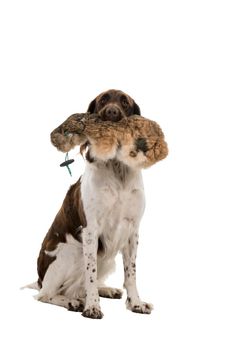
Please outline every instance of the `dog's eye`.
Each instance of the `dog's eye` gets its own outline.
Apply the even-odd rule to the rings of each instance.
[[[126,108],[124,109],[128,108],[129,104],[126,98],[122,98],[122,101],[121,101],[123,108]]]
[[[103,97],[101,98],[99,103],[100,103],[101,106],[104,106],[109,99],[109,96],[107,95],[103,95],[105,96],[101,96]]]
[[[105,104],[107,100],[105,99],[107,98],[103,98],[100,100],[100,104],[103,105]]]

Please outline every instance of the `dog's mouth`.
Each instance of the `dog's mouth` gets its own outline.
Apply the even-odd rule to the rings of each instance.
[[[117,105],[113,104],[109,104],[100,110],[99,114],[102,120],[105,121],[117,122],[121,120],[125,116],[123,112]]]

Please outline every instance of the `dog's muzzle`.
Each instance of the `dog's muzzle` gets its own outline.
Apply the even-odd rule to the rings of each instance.
[[[100,113],[101,116],[103,120],[107,120],[109,121],[116,122],[122,119],[123,118],[123,114],[119,107],[115,105],[111,104],[113,105],[108,105],[101,110]]]

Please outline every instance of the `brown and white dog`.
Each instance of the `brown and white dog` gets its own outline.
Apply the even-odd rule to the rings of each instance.
[[[114,270],[115,258],[118,252],[122,252],[124,267],[124,286],[127,292],[127,298],[126,302],[127,308],[134,312],[149,314],[153,308],[151,304],[141,301],[136,286],[136,258],[138,242],[138,234],[139,226],[145,207],[143,184],[140,169],[127,166],[116,157],[112,159],[107,157],[103,160],[92,154],[91,144],[89,144],[85,172],[78,182],[71,186],[67,193],[63,203],[43,242],[38,259],[38,272],[39,278],[37,283],[31,286],[40,289],[39,294],[35,297],[41,301],[65,307],[69,310],[76,311],[82,311],[83,316],[93,318],[103,318],[99,302],[99,296],[110,298],[121,298],[122,290],[108,287],[103,283],[109,273]],[[133,99],[121,91],[117,90],[109,90],[96,97],[89,105],[88,112],[93,113],[98,113],[103,120],[118,121],[123,117],[134,115],[140,115],[140,109]]]

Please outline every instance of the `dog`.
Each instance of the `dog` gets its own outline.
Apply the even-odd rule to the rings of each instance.
[[[114,269],[117,252],[122,252],[124,268],[124,287],[127,292],[126,307],[135,313],[150,314],[153,308],[152,304],[144,302],[140,299],[136,284],[136,261],[139,225],[145,208],[145,202],[142,177],[140,169],[132,168],[115,158],[102,160],[92,154],[92,149],[89,143],[86,155],[86,167],[83,175],[68,191],[61,207],[43,241],[37,262],[38,276],[38,281],[30,286],[39,289],[39,294],[35,297],[40,301],[64,307],[72,311],[80,311],[84,317],[99,319],[103,317],[98,297],[115,298],[122,298],[122,290],[106,286],[104,282],[106,278]],[[139,106],[131,97],[119,90],[108,90],[95,98],[89,105],[87,112],[92,113],[98,113],[103,121],[117,122],[123,118],[141,114]]]

